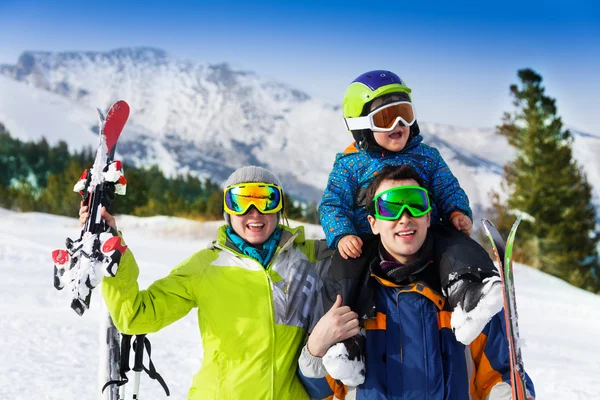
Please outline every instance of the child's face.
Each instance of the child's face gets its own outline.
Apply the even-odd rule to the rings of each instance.
[[[376,143],[383,148],[392,152],[400,152],[406,145],[410,136],[410,127],[404,125],[399,121],[394,130],[387,132],[373,132]],[[378,98],[374,100],[370,108],[370,112],[384,105],[382,100]],[[387,98],[387,104],[391,101],[400,101],[405,100],[402,98],[398,98],[398,100],[394,100],[393,98]]]

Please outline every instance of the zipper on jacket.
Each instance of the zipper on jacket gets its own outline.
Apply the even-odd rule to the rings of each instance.
[[[269,275],[267,270],[263,268],[263,272],[265,275],[267,281],[267,285],[268,295],[270,307],[270,314],[272,322],[271,329],[271,379],[271,399],[274,399],[275,385],[274,381],[275,371],[275,349],[276,345],[275,340],[275,324],[276,324],[274,312],[273,289],[273,283]]]
[[[400,362],[402,365],[403,361],[403,355],[402,336],[402,330],[400,333]],[[396,292],[396,306],[398,314],[398,316],[400,316],[399,309],[399,296],[401,292],[397,287]],[[400,319],[402,318],[399,318],[399,328],[402,329],[402,328],[400,324]]]
[[[275,331],[276,319],[274,310],[275,306],[273,296],[273,282],[269,274],[270,269],[280,254],[286,250],[294,241],[299,234],[295,233],[276,251],[268,265],[269,266],[264,267],[256,260],[248,256],[240,254],[224,246],[222,246],[216,243],[213,246],[238,258],[245,263],[248,259],[260,265],[267,282],[268,297],[270,306],[270,314],[272,323],[271,330],[271,399],[274,400],[275,396],[275,366],[276,354]]]
[[[263,270],[268,282],[268,286],[270,305],[270,311],[272,322],[271,340],[272,344],[272,348],[271,377],[272,388],[271,393],[271,399],[274,399],[275,391],[275,361],[276,357],[275,328],[276,324],[275,307],[273,296],[273,291],[274,285],[269,273],[269,271],[279,255],[287,249],[294,241],[298,234],[295,234],[288,240],[276,251],[268,265]]]

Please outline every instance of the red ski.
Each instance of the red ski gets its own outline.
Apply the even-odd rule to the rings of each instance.
[[[106,260],[106,255],[101,252],[99,236],[107,231],[106,225],[100,217],[101,206],[109,204],[102,204],[108,184],[117,188],[117,193],[123,193],[126,182],[121,170],[121,163],[113,160],[117,141],[129,116],[130,110],[129,105],[121,100],[114,103],[109,110],[105,118],[102,112],[98,109],[99,127],[99,143],[93,166],[90,170],[85,170],[80,179],[74,187],[74,191],[79,192],[87,205],[90,215],[83,228],[79,240],[66,239],[67,250],[57,250],[53,252],[54,268],[54,287],[59,290],[66,286],[71,290],[73,296],[71,306],[80,316],[89,308],[91,291],[99,282],[102,276],[100,268],[107,269],[110,275],[115,264]],[[114,252],[111,257],[119,257]]]

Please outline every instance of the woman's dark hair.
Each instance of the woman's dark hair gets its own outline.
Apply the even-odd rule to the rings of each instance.
[[[369,215],[374,215],[375,211],[373,201],[379,186],[385,181],[390,180],[395,181],[412,179],[416,181],[419,186],[425,187],[425,182],[415,169],[407,165],[395,166],[387,165],[377,174],[366,190],[365,196],[366,198],[366,207]]]

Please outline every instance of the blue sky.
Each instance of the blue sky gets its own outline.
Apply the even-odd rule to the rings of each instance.
[[[401,76],[413,89],[415,107],[420,120],[469,127],[492,127],[500,122],[503,113],[512,109],[507,87],[517,81],[516,74],[519,68],[531,67],[543,76],[548,95],[557,99],[559,113],[566,124],[588,132],[600,134],[600,77],[600,8],[595,1],[424,1],[359,1],[247,2],[221,1],[212,3],[172,0],[168,2],[82,1],[0,1],[0,63],[14,64],[23,50],[69,51],[76,50],[94,50],[103,51],[126,46],[150,46],[162,48],[174,56],[205,62],[228,62],[236,68],[251,70],[262,76],[279,80],[319,98],[340,103],[346,86],[360,73],[373,69],[389,69]]]

